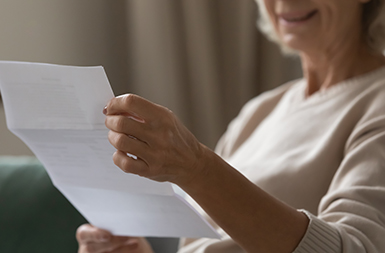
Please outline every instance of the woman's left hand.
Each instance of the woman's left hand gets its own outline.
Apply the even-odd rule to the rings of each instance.
[[[113,159],[114,163],[125,172],[134,174],[158,181],[169,181],[178,184],[184,184],[192,181],[202,167],[201,165],[208,149],[196,139],[192,133],[187,129],[169,109],[153,103],[138,96],[131,94],[127,94],[112,99],[107,105],[103,112],[106,116],[106,125],[110,130],[108,137],[109,141],[117,150],[114,154]],[[131,154],[137,157],[136,159],[126,154]]]
[[[151,246],[145,238],[141,237],[137,237],[115,236],[108,232],[104,230],[93,226],[89,224],[83,224],[77,229],[76,234],[76,238],[79,244],[78,253],[144,253],[153,253]]]

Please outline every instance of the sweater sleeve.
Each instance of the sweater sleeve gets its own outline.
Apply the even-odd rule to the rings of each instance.
[[[299,210],[307,215],[309,219],[309,223],[307,231],[304,236],[304,237],[293,253],[309,253],[328,252],[332,253],[337,252],[341,252],[341,242],[338,230],[324,222],[305,210]]]
[[[378,253],[385,252],[385,116],[383,111],[385,107],[384,96],[380,101],[374,101],[375,105],[371,107],[356,126],[346,144],[344,158],[330,185],[328,192],[322,199],[319,208],[317,218],[305,211],[311,221],[307,231],[294,253],[318,253],[322,252],[339,253]]]

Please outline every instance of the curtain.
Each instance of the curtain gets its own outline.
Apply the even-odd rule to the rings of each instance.
[[[131,0],[126,2],[128,47],[128,83],[126,91],[138,94],[152,101],[163,105],[174,111],[201,142],[212,148],[226,128],[231,119],[235,117],[244,103],[261,92],[272,88],[301,75],[297,59],[284,59],[278,48],[263,37],[256,28],[256,3],[252,0]]]
[[[212,148],[226,128],[231,119],[235,117],[244,103],[261,92],[272,88],[301,75],[298,60],[282,57],[278,48],[263,37],[256,28],[256,5],[253,0],[84,0],[36,0],[32,1],[14,0],[3,0],[0,10],[0,60],[9,60],[41,62],[74,65],[103,65],[116,94],[131,92],[170,108],[203,143]],[[3,109],[0,105],[0,154],[17,155],[30,155],[28,148],[24,145],[6,129]]]

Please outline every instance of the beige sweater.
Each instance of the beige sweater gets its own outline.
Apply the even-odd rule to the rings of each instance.
[[[257,185],[269,193],[295,208],[302,209],[311,218],[307,232],[295,251],[297,253],[343,252],[350,253],[371,252],[385,252],[385,67],[366,74],[343,82],[324,91],[318,92],[305,99],[306,81],[302,80],[295,81],[263,94],[246,104],[239,115],[229,126],[227,131],[218,144],[216,151],[231,164]],[[192,240],[186,239],[179,252],[231,253],[244,252],[219,228],[223,240],[204,239]]]

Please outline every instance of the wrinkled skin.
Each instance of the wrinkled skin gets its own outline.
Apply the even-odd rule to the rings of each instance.
[[[168,181],[181,185],[192,181],[196,173],[199,173],[199,162],[204,155],[205,148],[178,119],[171,111],[166,108],[150,102],[136,95],[128,94],[112,99],[107,106],[105,111],[106,115],[106,125],[110,130],[108,137],[109,141],[117,150],[113,157],[114,163],[125,172],[139,175],[159,182]],[[128,156],[127,153],[135,155],[137,159]]]

